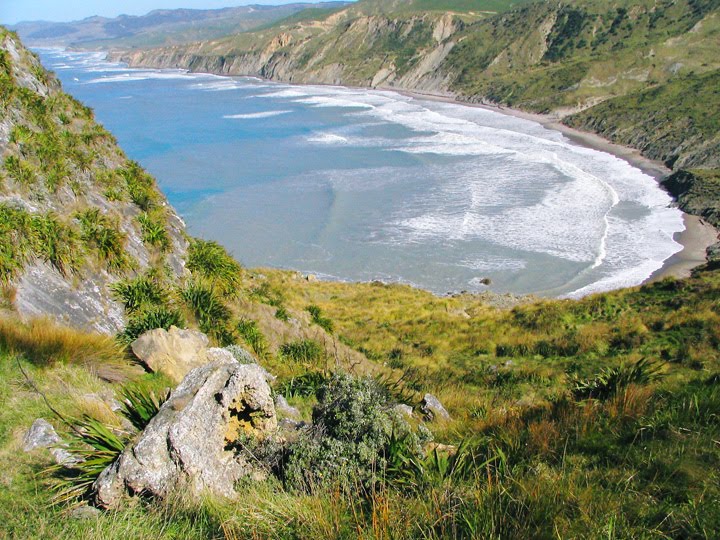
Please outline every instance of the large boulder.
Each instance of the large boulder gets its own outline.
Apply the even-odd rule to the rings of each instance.
[[[131,344],[132,351],[151,371],[163,373],[178,384],[192,369],[208,363],[207,350],[209,342],[208,337],[201,332],[193,330],[183,330],[173,326],[169,330],[157,329],[146,332]]]
[[[431,394],[426,393],[421,403],[420,409],[423,413],[426,419],[431,420],[450,420],[450,415],[438,398]]]
[[[210,349],[211,362],[190,372],[162,406],[134,444],[129,445],[115,462],[101,473],[94,485],[95,501],[98,506],[108,508],[117,506],[125,495],[142,493],[162,498],[174,493],[181,493],[185,496],[198,497],[205,493],[217,496],[231,498],[235,495],[234,485],[241,478],[263,475],[256,462],[242,452],[242,440],[247,437],[264,438],[276,431],[277,423],[271,390],[258,366],[239,364],[228,351],[220,349]]]

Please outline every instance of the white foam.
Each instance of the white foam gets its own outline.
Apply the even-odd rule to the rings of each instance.
[[[241,114],[231,115],[226,115],[222,118],[229,119],[260,119],[273,117],[288,114],[293,111],[287,110],[279,110],[277,111],[267,111],[252,113]]]
[[[349,144],[350,140],[346,137],[337,134],[331,133],[317,133],[313,135],[306,138],[307,141],[311,143],[325,145],[345,145]]]

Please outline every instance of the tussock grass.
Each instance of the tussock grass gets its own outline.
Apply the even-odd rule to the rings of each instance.
[[[0,318],[0,346],[4,352],[21,355],[34,364],[41,366],[48,366],[58,363],[67,363],[79,365],[93,366],[105,364],[124,364],[124,354],[113,338],[96,334],[92,334],[57,325],[52,320],[45,318],[34,319],[27,323],[22,323],[14,319]]]

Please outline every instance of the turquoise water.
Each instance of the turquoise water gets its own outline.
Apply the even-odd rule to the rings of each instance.
[[[245,265],[289,268],[334,279],[404,281],[438,293],[487,290],[482,279],[491,278],[491,291],[575,296],[640,283],[681,248],[672,238],[683,229],[682,216],[653,179],[615,156],[578,146],[538,124],[477,108],[415,99],[392,93],[329,87],[303,87],[166,70],[136,70],[105,61],[102,54],[42,50],[42,61],[59,75],[67,91],[95,109],[97,118],[115,135],[126,152],[156,176],[163,191],[185,219],[192,234],[220,241]]]

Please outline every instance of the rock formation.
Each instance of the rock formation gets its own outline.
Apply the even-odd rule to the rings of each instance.
[[[247,437],[263,438],[277,430],[277,421],[271,391],[260,369],[254,365],[244,365],[237,362],[230,353],[221,349],[212,349],[213,361],[190,372],[162,406],[135,443],[128,446],[117,460],[102,473],[94,484],[96,505],[106,508],[116,507],[126,494],[146,494],[161,498],[174,494],[197,498],[203,494],[232,498],[235,494],[235,483],[241,478],[251,476],[264,476],[264,472],[251,456],[242,451],[242,442]]]

